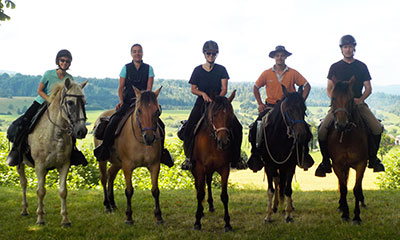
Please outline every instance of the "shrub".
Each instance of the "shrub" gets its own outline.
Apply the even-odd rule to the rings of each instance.
[[[399,162],[400,156],[400,148],[397,148],[387,155],[383,162],[384,162],[385,168],[385,173],[381,174],[377,177],[378,181],[378,185],[383,189],[400,189],[400,160]]]

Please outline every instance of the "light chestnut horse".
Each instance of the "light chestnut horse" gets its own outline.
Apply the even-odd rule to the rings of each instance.
[[[25,216],[28,215],[28,205],[26,197],[27,180],[25,174],[25,165],[35,168],[38,183],[37,192],[38,199],[37,218],[36,224],[45,225],[44,213],[45,215],[43,199],[46,193],[45,180],[48,171],[52,169],[57,169],[59,173],[59,193],[61,200],[61,211],[62,219],[61,224],[64,226],[70,226],[72,222],[68,219],[66,202],[67,194],[67,185],[66,180],[70,165],[70,157],[73,146],[72,137],[80,139],[85,138],[87,131],[86,125],[85,100],[83,89],[87,83],[78,84],[73,81],[67,79],[58,85],[54,86],[50,96],[48,108],[41,118],[38,122],[33,132],[28,135],[28,142],[31,151],[31,155],[34,160],[34,165],[24,156],[23,162],[17,166],[17,170],[20,176],[20,181],[23,193],[23,206],[21,215]]]
[[[118,171],[122,168],[125,178],[126,187],[125,192],[127,200],[126,219],[125,224],[133,224],[131,202],[134,190],[132,186],[132,174],[133,170],[139,167],[146,167],[149,171],[151,175],[152,187],[151,191],[155,201],[155,208],[154,212],[157,224],[163,224],[159,202],[159,195],[158,178],[160,169],[161,147],[161,141],[159,129],[157,125],[158,120],[161,113],[157,98],[160,92],[161,88],[154,92],[150,91],[141,92],[135,88],[136,98],[136,102],[135,109],[125,123],[116,139],[111,151],[111,156],[109,160],[111,164],[107,170],[107,161],[100,161],[99,165],[104,195],[104,204],[106,212],[111,212],[116,208],[113,191],[113,184]],[[115,111],[109,110],[99,116],[96,122],[96,127],[100,122],[100,118],[107,116],[111,116]],[[95,137],[94,140],[95,146],[100,145],[101,141]]]

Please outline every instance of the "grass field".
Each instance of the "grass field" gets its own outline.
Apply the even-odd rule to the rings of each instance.
[[[21,204],[21,196],[20,189],[0,187],[0,239],[75,239],[188,239],[364,239],[400,239],[400,201],[400,191],[364,191],[367,207],[361,209],[362,225],[356,225],[342,221],[336,209],[338,205],[338,194],[334,191],[294,191],[293,195],[295,210],[293,223],[285,223],[283,214],[281,210],[274,214],[272,223],[264,224],[263,220],[265,216],[267,203],[266,190],[229,190],[229,207],[233,232],[223,233],[223,207],[219,198],[220,190],[214,190],[214,201],[217,212],[209,213],[205,204],[205,215],[202,221],[202,231],[193,230],[196,203],[194,190],[161,190],[160,203],[165,223],[156,227],[153,212],[154,205],[150,191],[135,191],[132,199],[134,226],[124,224],[126,201],[123,191],[117,191],[115,197],[119,209],[112,214],[104,214],[102,203],[102,194],[100,190],[85,190],[69,191],[68,198],[68,213],[73,227],[67,228],[61,227],[60,204],[57,190],[49,189],[45,199],[46,226],[36,226],[36,206],[37,202],[35,190],[28,189],[28,201],[30,205],[30,215],[26,217],[20,216]],[[351,213],[353,217],[354,201],[353,194],[349,190],[348,199]]]

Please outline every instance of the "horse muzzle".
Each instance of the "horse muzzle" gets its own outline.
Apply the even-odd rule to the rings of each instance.
[[[155,134],[153,133],[155,132],[150,132],[150,133],[146,131],[142,133],[143,142],[146,143],[144,144],[150,146],[151,145],[155,142],[156,138]]]
[[[74,135],[77,139],[81,139],[85,138],[85,137],[87,133],[87,129],[85,125],[82,126],[82,125],[79,127],[74,128]]]

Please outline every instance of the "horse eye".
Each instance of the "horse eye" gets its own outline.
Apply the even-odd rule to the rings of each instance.
[[[139,109],[137,110],[138,114],[141,114],[142,113],[141,109]]]
[[[75,103],[71,100],[67,101],[67,103],[68,106],[73,106],[74,104]]]

